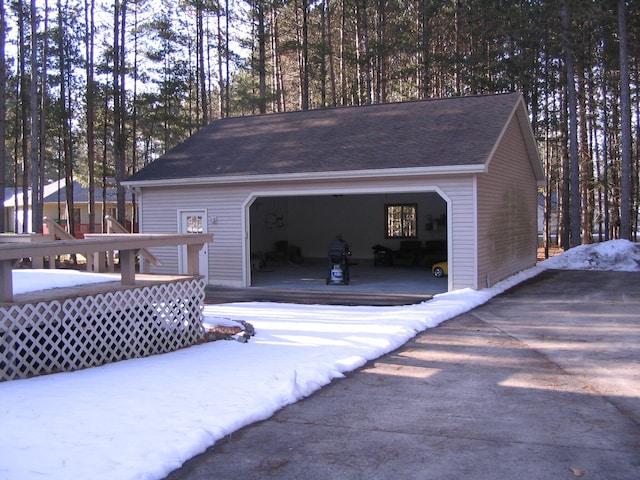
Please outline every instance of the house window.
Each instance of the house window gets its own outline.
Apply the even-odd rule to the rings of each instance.
[[[75,225],[79,225],[81,222],[81,209],[79,208],[74,208],[73,211],[73,217],[74,223]]]
[[[385,204],[386,234],[386,238],[417,238],[417,204]]]

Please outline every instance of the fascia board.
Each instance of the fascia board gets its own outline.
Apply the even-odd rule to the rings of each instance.
[[[255,175],[212,177],[182,178],[157,180],[123,181],[122,185],[129,187],[172,186],[226,184],[288,182],[318,180],[372,179],[381,178],[389,178],[438,175],[456,175],[486,173],[486,164],[468,165],[408,168],[402,169],[359,170],[347,171],[283,174],[273,175]]]

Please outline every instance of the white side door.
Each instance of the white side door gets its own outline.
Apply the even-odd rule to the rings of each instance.
[[[203,233],[207,233],[207,221],[206,210],[188,210],[188,211],[178,211],[179,219],[180,233],[194,234]],[[204,276],[205,282],[208,285],[208,244],[205,244],[199,253],[199,268],[200,274]],[[187,256],[186,245],[180,246],[178,264],[180,274],[187,274]]]

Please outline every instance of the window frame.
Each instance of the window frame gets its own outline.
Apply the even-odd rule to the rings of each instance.
[[[384,205],[385,237],[387,239],[398,239],[402,240],[409,239],[418,239],[418,203],[404,203],[388,203]],[[395,208],[401,208],[403,211],[406,207],[412,209],[409,216],[407,216],[408,212],[400,211],[401,235],[394,235],[391,227],[390,214],[390,210]]]

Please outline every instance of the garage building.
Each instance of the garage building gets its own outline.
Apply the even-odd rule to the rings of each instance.
[[[381,245],[394,251],[396,259],[427,269],[435,260],[449,261],[448,289],[484,288],[535,264],[537,237],[537,188],[545,182],[523,97],[517,93],[493,95],[461,97],[217,119],[128,179],[125,185],[136,190],[139,200],[141,233],[213,232],[215,241],[201,252],[201,269],[210,285],[241,287],[252,286],[252,270],[283,255],[286,261],[326,259],[328,243],[339,233],[349,241],[355,262],[373,262],[372,246]],[[151,270],[158,273],[184,272],[183,252],[168,248],[153,251],[163,264]]]

